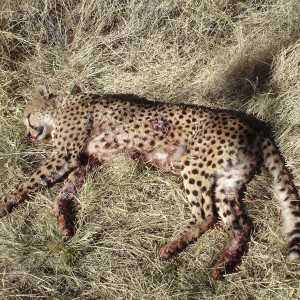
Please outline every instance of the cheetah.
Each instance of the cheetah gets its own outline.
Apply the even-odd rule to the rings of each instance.
[[[164,169],[182,177],[183,185],[191,211],[191,219],[179,235],[164,246],[160,251],[161,258],[168,259],[180,252],[208,230],[221,222],[230,235],[219,260],[211,271],[212,278],[221,279],[225,273],[234,270],[247,245],[251,229],[249,218],[244,210],[240,196],[246,184],[260,166],[264,162],[273,180],[273,189],[279,200],[282,210],[283,225],[287,240],[288,256],[290,260],[297,260],[300,255],[300,201],[298,192],[291,180],[283,160],[276,147],[267,134],[259,128],[246,121],[235,113],[194,105],[153,102],[131,95],[125,95],[73,93],[69,95],[50,95],[44,85],[37,88],[35,98],[27,106],[24,113],[23,121],[27,129],[28,137],[35,140],[41,140],[51,135],[54,150],[50,158],[39,167],[29,179],[20,184],[17,189],[3,197],[0,206],[0,216],[4,216],[20,203],[43,187],[52,185],[58,180],[67,176],[61,193],[54,201],[55,213],[63,235],[71,235],[68,208],[73,201],[76,194],[83,186],[85,177],[104,161],[123,153],[143,164]]]

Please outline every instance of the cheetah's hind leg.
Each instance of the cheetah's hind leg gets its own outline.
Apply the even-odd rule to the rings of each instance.
[[[188,224],[180,235],[162,248],[161,247],[160,254],[161,258],[168,259],[180,252],[196,240],[216,223],[217,219],[214,214],[214,210],[212,198],[212,190],[214,183],[214,176],[211,169],[205,171],[198,167],[198,162],[194,161],[186,164],[190,164],[184,167],[182,174],[184,186],[192,214],[192,217]]]
[[[218,261],[212,270],[211,275],[213,279],[222,279],[224,274],[232,272],[240,262],[241,257],[246,250],[250,235],[251,229],[251,223],[244,210],[240,199],[241,193],[243,190],[247,181],[254,171],[255,167],[253,165],[245,163],[245,164],[238,166],[229,168],[219,173],[216,182],[216,189],[215,202],[217,211],[225,226],[225,228],[229,230],[229,238]]]
[[[75,231],[75,221],[76,217],[77,209],[75,201],[76,194],[81,190],[84,184],[86,177],[95,170],[99,163],[94,161],[92,162],[87,162],[86,164],[82,164],[69,174],[67,181],[64,184],[62,192],[56,198],[54,202],[54,208],[56,217],[58,221],[58,225],[61,230],[64,237],[68,237],[74,235]]]

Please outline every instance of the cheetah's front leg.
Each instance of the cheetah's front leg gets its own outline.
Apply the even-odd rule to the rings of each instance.
[[[67,180],[64,184],[63,189],[60,195],[55,198],[54,206],[55,214],[58,220],[59,227],[62,231],[63,236],[68,236],[74,234],[74,222],[76,211],[75,203],[74,202],[76,194],[81,190],[84,184],[85,179],[88,175],[94,171],[99,164],[96,160],[92,162],[91,161],[78,167],[73,171],[69,175]]]
[[[13,208],[20,204],[22,202],[29,196],[40,190],[43,186],[47,186],[51,185],[61,178],[67,173],[75,169],[78,165],[77,155],[73,153],[72,157],[60,155],[59,157],[54,157],[45,162],[28,180],[19,185],[19,187],[14,191],[4,196],[0,204],[0,218],[11,212]]]

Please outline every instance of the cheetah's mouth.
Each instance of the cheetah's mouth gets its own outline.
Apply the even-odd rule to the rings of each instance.
[[[33,140],[37,140],[43,133],[44,131],[44,127],[40,127],[42,128],[39,130],[37,135],[35,136],[34,136],[30,133],[28,133],[28,137]]]
[[[38,133],[37,135],[33,136],[29,131],[28,136],[31,139],[37,140],[39,136],[40,137],[43,134],[44,130],[44,126],[39,126],[37,127],[32,125],[30,121],[30,114],[28,114],[27,119],[29,127]]]

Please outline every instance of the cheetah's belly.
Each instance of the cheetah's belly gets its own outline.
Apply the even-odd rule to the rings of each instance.
[[[186,146],[184,143],[180,144],[176,143],[164,144],[157,144],[153,147],[146,145],[140,147],[135,143],[124,143],[120,142],[125,138],[123,136],[121,140],[120,135],[112,133],[110,134],[105,133],[97,136],[90,140],[86,148],[85,153],[90,156],[93,156],[100,160],[108,160],[123,153],[129,155],[133,159],[143,164],[157,167],[169,170],[175,172],[179,172],[181,165],[181,159],[186,151]]]
[[[186,150],[186,145],[175,145],[170,144],[170,145],[162,147],[157,147],[149,151],[139,151],[134,149],[126,151],[133,159],[138,161],[144,164],[161,168],[169,170],[176,173],[181,169],[181,157],[185,154]]]

